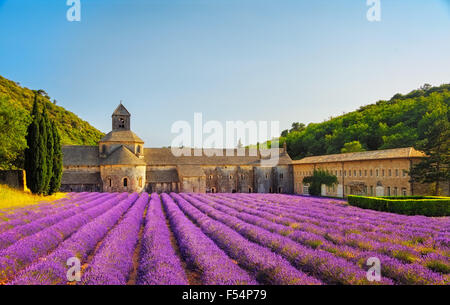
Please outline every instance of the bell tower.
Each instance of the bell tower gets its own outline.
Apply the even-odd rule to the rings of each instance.
[[[112,116],[112,130],[115,131],[119,131],[130,130],[130,119],[131,115],[130,114],[127,110],[122,104],[122,101],[120,104],[113,113]]]

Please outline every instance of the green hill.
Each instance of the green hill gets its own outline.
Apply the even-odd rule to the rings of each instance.
[[[421,140],[418,130],[419,124],[425,114],[432,111],[439,104],[448,110],[450,106],[450,84],[446,84],[436,87],[426,85],[405,95],[397,94],[387,101],[380,101],[374,104],[364,106],[357,110],[328,120],[321,123],[312,123],[307,126],[295,122],[292,129],[283,131],[280,141],[281,145],[286,141],[289,154],[294,159],[299,159],[307,156],[340,153],[345,146],[347,151],[358,150],[373,150],[414,146]],[[450,111],[446,112],[450,115]]]
[[[16,83],[0,76],[0,140],[2,143],[0,150],[0,169],[20,168],[23,161],[23,152],[25,148],[25,142],[26,128],[30,121],[30,113],[34,98],[34,91],[27,88],[22,87]],[[73,113],[53,103],[45,91],[39,89],[39,101],[47,106],[49,117],[54,120],[60,133],[63,145],[96,145],[104,134]]]

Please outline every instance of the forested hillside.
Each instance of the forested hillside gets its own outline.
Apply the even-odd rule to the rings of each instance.
[[[450,114],[450,83],[436,87],[426,85],[405,95],[397,94],[388,101],[380,101],[374,104],[364,106],[357,110],[331,119],[321,123],[312,123],[307,126],[300,123],[292,123],[292,129],[283,131],[280,141],[281,145],[286,141],[290,156],[294,159],[298,159],[308,156],[367,150],[373,150],[395,148],[414,146],[422,139],[418,130],[419,125],[425,114],[432,112],[435,108],[444,109],[448,118]]]
[[[31,120],[30,114],[34,99],[34,91],[20,86],[16,83],[0,76],[0,140],[2,144],[0,148],[0,169],[22,168],[23,162],[23,154],[26,144],[25,139],[27,127]],[[61,136],[62,145],[95,145],[104,134],[73,113],[57,105],[57,102],[51,100],[45,91],[39,90],[38,98],[40,102],[40,107],[46,105],[49,117],[54,121]]]

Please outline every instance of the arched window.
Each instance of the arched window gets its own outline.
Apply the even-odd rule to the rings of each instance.
[[[112,179],[110,178],[108,178],[108,183],[109,187],[112,187]]]
[[[124,187],[128,187],[128,178],[124,178],[123,181],[123,185]]]
[[[216,193],[216,188],[214,187],[212,187],[211,190],[212,193]]]
[[[139,144],[137,147],[137,153],[139,153],[140,155],[141,151],[141,147]]]

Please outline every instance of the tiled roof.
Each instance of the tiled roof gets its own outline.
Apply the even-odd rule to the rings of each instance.
[[[113,113],[113,117],[115,115],[126,116],[130,116],[130,114],[126,108],[121,104],[119,104],[119,105]]]
[[[381,150],[360,152],[327,155],[307,157],[300,160],[292,161],[293,164],[302,164],[323,163],[340,162],[351,161],[374,160],[388,159],[407,158],[420,158],[425,157],[425,154],[421,152],[416,150],[412,147],[404,148]]]
[[[145,163],[150,166],[163,166],[170,165],[174,166],[181,165],[226,166],[239,166],[250,165],[259,166],[262,158],[257,156],[250,156],[248,151],[242,156],[237,156],[236,150],[217,150],[210,149],[204,150],[203,156],[195,156],[192,149],[192,156],[185,156],[177,157],[173,155],[170,148],[144,148],[144,160],[137,158],[132,152],[127,149],[127,154],[122,157],[110,155],[106,160],[108,164],[112,164],[114,158],[119,158],[121,163],[130,158],[139,160],[139,164]],[[63,146],[63,166],[98,166],[105,163],[105,160],[99,160],[99,150],[98,146]],[[290,165],[292,161],[289,155],[280,150],[279,161],[278,165]],[[215,153],[222,153],[222,156],[213,155]],[[231,156],[225,155],[227,151]],[[119,153],[115,151],[112,154]],[[123,159],[125,156],[127,159]]]
[[[257,156],[250,156],[248,149],[243,156],[238,156],[236,149],[204,149],[202,155],[198,156],[194,156],[194,149],[191,149],[191,156],[183,156],[177,157],[173,155],[170,148],[144,148],[145,159],[148,165],[216,165],[218,166],[233,165],[237,166],[242,165],[254,165],[256,166],[260,164],[261,157]],[[279,165],[284,165],[291,164],[292,160],[288,155],[280,150],[279,161]]]
[[[145,161],[141,159],[140,159],[128,149],[124,146],[120,146],[105,159],[101,161],[101,165],[146,165]]]
[[[122,130],[120,131],[112,131],[110,132],[101,139],[100,142],[129,142],[144,143],[144,141],[138,137],[135,133],[130,130]]]
[[[62,146],[63,160],[63,166],[98,166],[100,161],[99,160],[99,150],[98,146]]]

